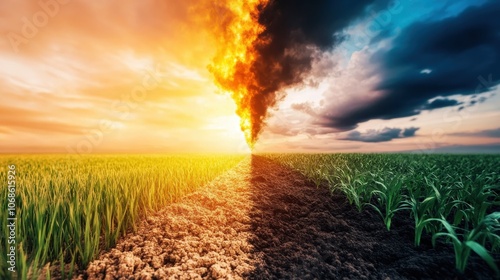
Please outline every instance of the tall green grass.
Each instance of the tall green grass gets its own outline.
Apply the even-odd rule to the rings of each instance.
[[[438,237],[446,240],[453,246],[456,256],[456,269],[464,273],[471,252],[477,253],[500,278],[498,259],[494,259],[500,252],[500,211],[500,170],[500,155],[423,155],[401,154],[264,154],[269,158],[304,174],[317,186],[324,184],[328,185],[332,191],[339,191],[345,194],[349,202],[362,212],[367,206],[380,215],[385,227],[390,231],[393,218],[398,214],[414,219],[414,244],[420,246],[422,235],[427,234],[433,238],[433,245]]]
[[[0,156],[0,201],[5,201],[0,214],[2,225],[0,240],[0,252],[7,252],[6,229],[5,224],[7,220],[7,169],[10,164],[16,164],[17,242],[18,249],[17,262],[17,276],[8,271],[6,265],[6,254],[0,254],[0,279],[35,277],[40,268],[49,262],[59,264],[64,278],[70,278],[75,266],[83,268],[102,250],[114,246],[118,238],[128,230],[134,230],[140,217],[150,211],[154,211],[205,184],[237,164],[245,156],[229,155],[114,156],[109,155],[89,156],[33,155],[13,156]]]

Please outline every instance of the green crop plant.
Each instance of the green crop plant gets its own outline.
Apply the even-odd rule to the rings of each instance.
[[[436,173],[432,173],[431,175],[423,177],[425,183],[424,187],[425,187],[424,191],[427,190],[426,194],[420,193],[421,196],[417,198],[413,195],[414,199],[419,199],[423,202],[419,205],[415,205],[415,207],[419,207],[416,214],[412,209],[412,215],[421,215],[417,217],[418,221],[415,226],[417,235],[420,235],[423,227],[426,232],[432,235],[437,232],[441,231],[443,225],[440,223],[423,223],[423,220],[430,218],[449,217],[456,206],[456,201],[453,203],[451,195],[453,190],[446,185],[439,182]],[[411,208],[414,207],[410,201]],[[420,236],[416,237],[420,240]]]
[[[500,239],[500,222],[500,212],[495,212],[486,216],[480,221],[476,227],[469,231],[459,234],[455,229],[446,219],[442,218],[438,219],[434,218],[428,219],[428,221],[436,221],[442,223],[446,231],[435,233],[432,239],[434,247],[437,238],[442,237],[450,239],[453,245],[455,256],[455,262],[457,270],[463,273],[466,267],[471,251],[472,250],[482,258],[495,272],[497,277],[500,277],[500,271],[493,258],[486,248],[483,245],[487,239],[497,243]]]
[[[462,180],[457,183],[463,190],[459,200],[464,201],[464,206],[460,212],[460,217],[466,218],[466,226],[470,222],[472,227],[476,227],[491,207],[500,205],[500,201],[497,199],[500,194],[500,184],[495,184],[495,174],[486,174],[482,173],[477,176],[473,182],[469,177],[465,184]],[[457,217],[456,223],[459,219]]]
[[[337,188],[345,194],[350,204],[355,206],[358,211],[361,212],[364,206],[370,201],[371,195],[371,190],[368,185],[367,173],[361,173],[353,171],[347,166],[342,167],[335,167],[335,175],[331,175],[328,179],[330,186],[330,190]]]
[[[397,212],[408,208],[405,205],[402,193],[404,186],[404,177],[397,177],[391,173],[386,174],[392,178],[387,180],[382,179],[375,181],[377,188],[371,191],[372,200],[375,200],[375,202],[366,204],[371,207],[381,216],[386,227],[389,232],[392,220],[394,216]]]
[[[326,177],[325,172],[322,165],[307,165],[305,169],[305,176],[312,180],[316,187],[318,188],[325,179]]]
[[[410,196],[405,202],[405,203],[411,211],[411,215],[413,216],[415,226],[414,233],[414,242],[415,246],[420,246],[420,243],[423,231],[427,224],[428,224],[429,214],[428,212],[429,206],[432,203],[433,197],[424,198],[422,202],[414,196],[410,195]]]

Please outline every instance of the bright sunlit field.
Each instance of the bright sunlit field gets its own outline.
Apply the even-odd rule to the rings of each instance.
[[[243,159],[243,155],[171,155],[167,156],[117,155],[104,155],[71,157],[60,155],[37,155],[7,156],[0,156],[0,196],[7,197],[7,182],[15,179],[16,189],[16,233],[19,254],[17,258],[18,276],[24,280],[28,275],[30,268],[39,268],[50,262],[70,265],[70,274],[75,264],[83,268],[98,254],[99,250],[111,248],[120,236],[135,226],[138,219],[149,211],[154,211],[207,183],[231,168]],[[2,252],[7,252],[7,232],[2,231],[0,248],[1,280],[15,276],[7,271],[7,256]],[[15,177],[8,177],[8,167],[15,164]],[[0,218],[3,222],[7,221],[7,212],[2,209]]]

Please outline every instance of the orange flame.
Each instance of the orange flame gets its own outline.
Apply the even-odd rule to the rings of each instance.
[[[218,48],[217,52],[212,62],[209,66],[209,71],[213,74],[216,85],[222,90],[230,93],[237,106],[236,112],[240,118],[240,126],[245,135],[246,141],[252,150],[262,128],[262,117],[252,112],[254,104],[252,96],[259,94],[259,87],[251,68],[256,59],[256,55],[255,47],[258,43],[258,35],[265,29],[257,21],[258,8],[266,4],[269,0],[249,0],[233,1],[229,0],[227,1],[217,1],[217,9],[213,9],[211,15],[216,22],[215,30],[217,38]]]

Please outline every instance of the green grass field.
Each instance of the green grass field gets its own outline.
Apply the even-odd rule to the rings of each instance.
[[[371,208],[377,212],[388,230],[395,215],[404,215],[415,220],[414,244],[419,247],[422,234],[430,234],[434,243],[439,238],[445,239],[452,244],[455,252],[455,266],[461,273],[465,270],[469,256],[474,251],[500,276],[497,261],[492,255],[500,253],[500,160],[500,155],[469,155],[465,156],[449,155],[371,154],[320,154],[314,155],[280,154],[268,154],[267,157],[300,172],[313,181],[317,186],[326,183],[331,190],[342,192],[351,204],[361,211],[366,208]]]
[[[0,156],[0,197],[5,201],[0,216],[3,225],[1,233],[0,254],[0,279],[8,279],[14,275],[8,271],[6,266],[7,238],[6,224],[7,220],[7,211],[8,181],[14,178],[16,186],[17,221],[16,225],[17,251],[21,253],[16,258],[19,277],[25,279],[32,272],[49,262],[84,267],[98,254],[99,250],[111,248],[120,236],[135,226],[138,219],[149,211],[154,211],[205,184],[237,164],[245,157],[228,155],[122,156],[105,155],[73,157],[58,155],[25,155],[21,156]],[[8,177],[9,165],[16,165],[14,177]]]

